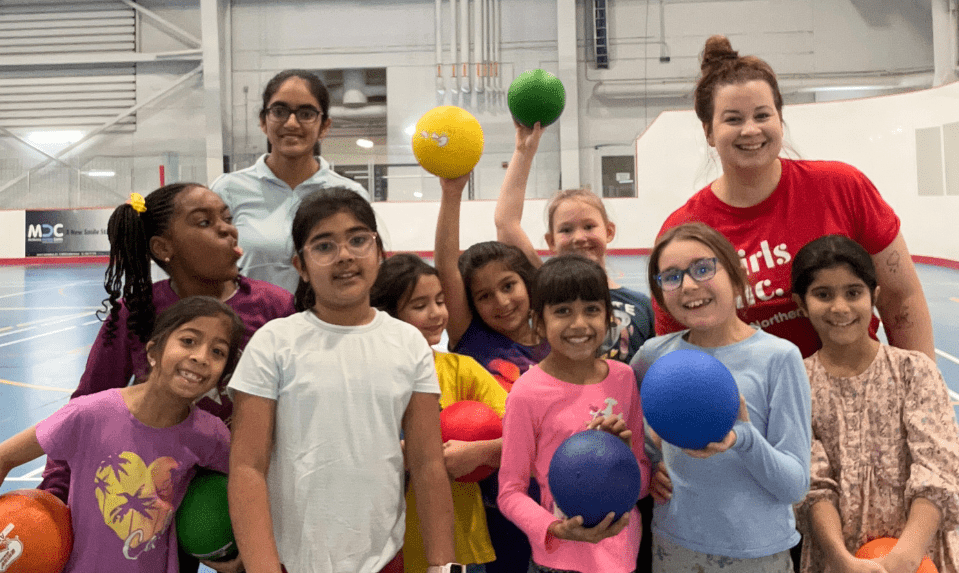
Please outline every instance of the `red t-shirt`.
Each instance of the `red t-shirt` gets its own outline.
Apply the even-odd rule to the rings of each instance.
[[[668,217],[660,232],[687,222],[697,221],[705,223],[722,233],[736,248],[742,264],[746,268],[750,284],[745,308],[741,315],[745,321],[770,333],[792,341],[806,358],[820,347],[819,339],[811,324],[791,298],[790,277],[791,261],[800,248],[812,240],[828,234],[840,234],[853,239],[874,255],[887,248],[898,235],[900,227],[899,218],[864,174],[852,166],[840,162],[782,160],[782,174],[779,184],[768,198],[756,205],[744,208],[733,207],[719,200],[708,186],[699,191],[685,204]],[[686,328],[654,303],[657,334],[662,335]],[[878,319],[874,318],[870,330],[874,337],[878,326]]]

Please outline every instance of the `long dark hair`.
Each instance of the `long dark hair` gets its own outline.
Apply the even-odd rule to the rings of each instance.
[[[315,73],[302,69],[288,69],[278,73],[267,83],[262,94],[263,104],[258,116],[261,122],[266,122],[267,109],[270,101],[285,81],[294,77],[304,80],[310,92],[316,99],[320,106],[320,120],[321,126],[329,118],[330,96],[329,92],[322,80]],[[320,156],[320,142],[318,141],[314,144],[313,155]],[[272,152],[272,144],[267,140],[267,151]]]
[[[192,187],[205,187],[198,183],[174,183],[160,188],[148,194],[145,198],[146,210],[141,214],[126,202],[116,208],[109,219],[107,232],[110,245],[110,258],[104,277],[104,287],[108,295],[103,304],[109,315],[105,319],[99,311],[97,315],[106,321],[106,341],[111,341],[114,337],[119,324],[119,315],[122,305],[128,309],[128,330],[145,344],[153,330],[156,313],[153,303],[153,285],[150,260],[155,261],[162,269],[167,270],[167,264],[154,256],[150,248],[150,242],[153,237],[164,235],[171,225],[178,195]]]
[[[325,219],[341,212],[350,213],[361,223],[377,234],[376,241],[379,256],[382,257],[384,250],[382,240],[378,232],[375,213],[370,203],[354,191],[341,187],[333,187],[313,192],[303,199],[293,219],[292,234],[295,252],[302,258],[302,251],[314,227]],[[297,311],[310,310],[316,303],[315,294],[310,284],[300,278],[295,294],[295,307]]]

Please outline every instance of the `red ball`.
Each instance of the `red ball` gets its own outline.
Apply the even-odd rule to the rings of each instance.
[[[42,490],[24,489],[9,492],[0,496],[0,570],[9,573],[59,573],[68,561],[73,545],[73,536],[70,509],[55,496]]]
[[[441,430],[442,439],[444,443],[450,440],[471,441],[481,441],[498,439],[502,437],[502,423],[496,412],[487,405],[481,402],[468,400],[455,403],[443,409],[440,414]],[[494,468],[484,465],[478,467],[472,472],[460,477],[455,481],[466,482],[475,482],[486,478],[494,472]]]
[[[890,552],[897,542],[897,538],[887,537],[883,537],[872,540],[866,543],[857,550],[855,557],[861,559],[873,559],[883,557]],[[928,556],[923,558],[916,573],[938,573],[936,566]]]

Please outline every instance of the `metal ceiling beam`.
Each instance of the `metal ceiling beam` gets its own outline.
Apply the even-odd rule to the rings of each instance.
[[[41,55],[19,56],[7,56],[0,60],[0,69],[6,69],[23,67],[107,64],[141,63],[159,61],[202,61],[202,50],[196,49],[179,51],[152,53],[124,52],[99,52]]]
[[[31,167],[19,176],[0,186],[0,194],[28,177],[32,173],[44,167],[51,162],[59,159],[67,155],[91,139],[143,108],[150,105],[182,87],[191,79],[200,74],[203,68],[202,63],[189,72],[181,76],[167,87],[148,98],[125,110],[112,119],[86,134],[79,140],[53,154],[46,154],[48,158]]]
[[[168,21],[146,8],[130,0],[121,0],[121,2],[134,9],[144,16],[151,20],[166,33],[193,48],[201,48],[202,44],[201,40],[178,26]]]

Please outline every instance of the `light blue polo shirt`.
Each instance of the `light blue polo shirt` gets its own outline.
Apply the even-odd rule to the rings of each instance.
[[[239,244],[244,252],[238,263],[241,273],[246,277],[271,283],[294,293],[300,277],[291,263],[294,252],[291,230],[293,218],[302,199],[314,191],[335,187],[350,188],[369,202],[370,196],[367,190],[354,181],[334,172],[325,158],[317,157],[320,168],[314,175],[293,189],[275,175],[265,162],[265,153],[250,167],[232,173],[222,174],[209,187],[221,197],[232,213],[238,232]]]

